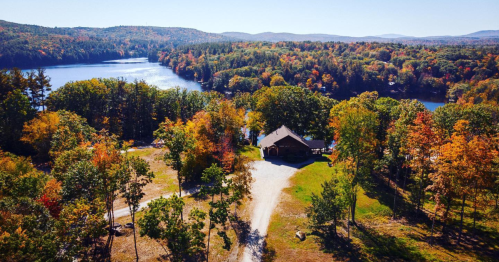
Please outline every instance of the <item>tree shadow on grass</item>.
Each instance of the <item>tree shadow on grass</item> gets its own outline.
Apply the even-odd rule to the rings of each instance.
[[[418,247],[414,246],[409,246],[404,239],[392,236],[379,234],[376,230],[358,224],[355,231],[354,229],[354,235],[361,240],[364,245],[363,251],[370,255],[375,257],[379,261],[426,261],[425,256],[419,252]]]
[[[277,253],[275,249],[267,245],[266,241],[265,240],[263,247],[263,253],[261,259],[262,262],[271,262],[276,260],[277,258]]]
[[[450,252],[454,253],[457,251],[461,253],[466,253],[473,256],[482,261],[496,261],[499,256],[499,233],[495,229],[486,227],[478,224],[474,232],[472,228],[472,224],[465,223],[461,240],[461,242],[458,246],[457,241],[459,233],[459,226],[448,226],[445,233],[438,232],[434,239],[434,244],[439,246]]]
[[[395,190],[393,187],[389,186],[378,176],[374,176],[373,182],[368,184],[366,183],[362,185],[362,189],[363,188],[367,197],[378,200],[381,204],[387,206],[393,213],[394,201],[394,196]],[[397,216],[401,216],[412,215],[414,211],[414,207],[411,203],[407,202],[405,198],[397,191],[396,203],[396,207],[395,209]],[[401,190],[399,186],[397,190]]]
[[[332,253],[334,260],[345,261],[362,261],[367,260],[362,256],[364,255],[360,252],[360,248],[352,244],[350,240],[345,236],[340,233],[337,235],[328,231],[316,230],[312,234],[319,237],[319,243],[322,250],[326,253]]]

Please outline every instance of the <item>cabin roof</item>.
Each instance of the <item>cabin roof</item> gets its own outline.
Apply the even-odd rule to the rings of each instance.
[[[285,126],[283,125],[278,129],[268,135],[260,141],[260,146],[263,148],[271,147],[271,146],[275,145],[275,143],[287,137],[290,137],[295,140],[307,147],[310,148],[325,148],[325,144],[323,140],[314,140],[308,141],[291,130]]]

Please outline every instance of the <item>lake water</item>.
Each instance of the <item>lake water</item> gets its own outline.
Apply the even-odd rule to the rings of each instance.
[[[52,90],[55,90],[62,86],[66,83],[71,81],[86,80],[93,78],[113,78],[123,77],[129,82],[136,80],[144,80],[149,84],[154,85],[161,89],[166,89],[178,86],[190,90],[202,91],[201,85],[198,82],[184,79],[177,75],[170,69],[157,63],[150,62],[145,58],[131,58],[129,59],[124,59],[105,61],[100,63],[88,64],[79,64],[52,66],[44,67],[47,75],[51,78]],[[438,106],[442,106],[444,102],[436,102],[420,100],[430,111],[434,111]],[[22,70],[26,72],[30,70]]]
[[[114,78],[123,77],[126,81],[131,82],[135,80],[144,80],[149,84],[154,85],[161,89],[166,89],[178,86],[190,90],[196,90],[201,91],[201,85],[197,82],[184,79],[175,74],[172,70],[157,63],[150,62],[145,58],[132,58],[130,59],[124,59],[105,61],[100,63],[90,64],[77,64],[42,67],[46,70],[46,74],[51,78],[52,90],[56,90],[68,82],[73,81],[86,80],[94,78]],[[26,72],[30,70],[22,70]]]

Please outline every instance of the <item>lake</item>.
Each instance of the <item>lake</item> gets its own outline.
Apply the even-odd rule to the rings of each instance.
[[[166,89],[178,86],[190,90],[194,90],[201,91],[201,85],[197,82],[184,79],[175,74],[172,70],[157,63],[150,62],[145,58],[131,58],[129,59],[124,59],[105,61],[100,63],[88,64],[77,64],[42,67],[46,70],[46,74],[51,78],[52,90],[56,90],[68,82],[73,81],[86,80],[94,78],[114,78],[123,77],[126,81],[131,82],[135,80],[145,80],[148,84],[156,86],[161,89]],[[30,70],[22,70],[26,72]]]
[[[161,89],[166,89],[178,86],[190,90],[202,91],[201,85],[198,82],[184,79],[177,75],[170,69],[155,62],[150,62],[145,58],[132,58],[128,59],[124,59],[105,61],[100,63],[86,64],[77,64],[42,67],[46,70],[46,74],[51,78],[52,90],[55,90],[62,86],[66,83],[72,81],[86,80],[94,78],[115,78],[122,77],[129,82],[136,80],[144,80],[149,84],[154,85]],[[434,111],[438,106],[442,106],[444,102],[436,102],[420,100],[430,111]],[[26,72],[30,70],[22,70]]]

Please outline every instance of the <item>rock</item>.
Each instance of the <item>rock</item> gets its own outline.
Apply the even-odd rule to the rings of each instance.
[[[304,241],[306,238],[306,234],[304,232],[298,231],[296,233],[296,237],[300,239],[302,241]]]
[[[123,234],[121,230],[121,228],[118,228],[114,230],[114,235],[117,236],[122,236]]]
[[[133,229],[134,228],[134,224],[130,222],[130,223],[125,224],[125,226],[123,227],[128,228],[132,228]]]

